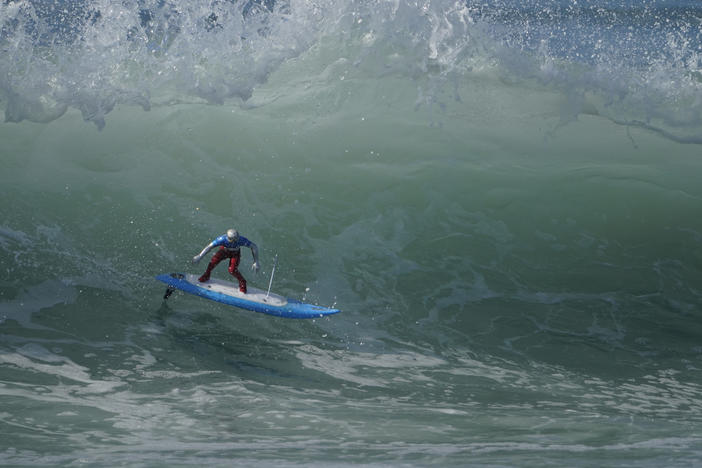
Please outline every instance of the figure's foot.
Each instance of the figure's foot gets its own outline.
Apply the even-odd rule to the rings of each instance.
[[[242,288],[241,286],[239,289],[241,293],[245,294],[247,293],[247,289],[244,287]]]
[[[209,275],[203,275],[197,280],[200,282],[205,282],[209,281],[210,278]]]

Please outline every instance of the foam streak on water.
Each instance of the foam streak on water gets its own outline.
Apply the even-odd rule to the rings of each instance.
[[[0,188],[0,465],[171,466],[175,465],[338,466],[692,466],[701,457],[702,389],[702,216],[700,141],[702,137],[702,11],[691,1],[355,1],[23,0],[0,3]],[[274,257],[279,257],[272,292],[341,310],[341,314],[313,320],[289,320],[252,313],[177,292],[163,304],[163,286],[153,276],[177,270],[199,276],[205,267],[190,262],[205,244],[232,226],[259,245],[263,272],[254,276],[246,249],[240,268],[253,288],[267,289]],[[228,279],[223,265],[212,274]]]

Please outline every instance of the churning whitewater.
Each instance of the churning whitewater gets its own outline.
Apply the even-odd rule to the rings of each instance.
[[[0,5],[0,156],[0,465],[253,466],[692,466],[702,457],[702,145],[702,10],[696,1],[670,0],[449,1],[155,0],[4,0]],[[258,245],[261,273],[241,269],[250,286],[266,291],[277,254],[273,290],[283,296],[343,312],[305,321],[266,316],[178,292],[163,302],[164,286],[153,278],[165,272],[203,273],[190,262],[205,243],[234,227]],[[234,282],[223,265],[211,277]],[[242,266],[255,259],[243,248]]]

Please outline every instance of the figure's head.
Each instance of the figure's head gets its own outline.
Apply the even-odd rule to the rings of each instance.
[[[237,230],[233,229],[229,229],[226,234],[228,241],[233,242],[234,242],[238,241],[239,237]]]

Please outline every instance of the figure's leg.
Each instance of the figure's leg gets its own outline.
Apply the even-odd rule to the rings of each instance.
[[[204,282],[209,281],[211,272],[216,266],[220,262],[224,259],[223,250],[218,250],[213,256],[210,261],[205,272],[199,279],[200,282]]]
[[[238,280],[240,292],[245,293],[247,292],[247,283],[245,279],[238,270],[238,266],[240,262],[240,258],[242,257],[238,254],[231,257],[229,265],[229,272]]]

